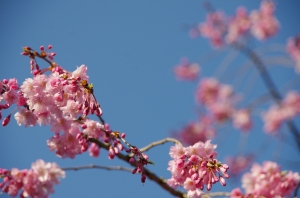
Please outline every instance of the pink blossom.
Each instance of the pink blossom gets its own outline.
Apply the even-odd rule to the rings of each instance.
[[[294,173],[290,171],[288,172],[281,172],[280,166],[274,162],[268,161],[265,161],[262,166],[255,164],[252,167],[249,173],[244,174],[242,178],[242,186],[245,190],[245,194],[251,194],[255,196],[259,196],[270,197],[280,196],[285,197],[290,196],[297,186],[300,180],[300,176],[298,173]]]
[[[261,6],[259,11],[256,10],[251,12],[249,17],[252,24],[251,27],[251,31],[254,36],[258,39],[260,40],[264,40],[274,35],[278,32],[279,28],[279,23],[275,17],[273,16],[274,8],[275,8],[274,4],[270,1],[262,1]]]
[[[88,80],[87,71],[87,66],[83,65],[82,64],[79,68],[78,66],[76,70],[72,72],[72,77],[75,79],[80,78],[86,80]]]
[[[219,91],[219,85],[218,81],[212,78],[204,78],[206,79],[202,79],[199,84],[196,93],[196,101],[205,104],[210,104],[217,100],[218,95]]]
[[[211,144],[209,140],[204,143],[200,141],[192,146],[186,147],[179,146],[179,145],[171,147],[170,155],[174,159],[169,162],[168,170],[172,173],[172,178],[167,181],[171,186],[175,186],[179,185],[188,191],[203,190],[205,184],[208,191],[211,190],[213,184],[219,181],[223,186],[227,184],[221,174],[226,178],[230,176],[226,173],[228,169],[227,165],[217,161],[215,158],[217,156],[217,152],[215,151],[216,145]],[[190,192],[191,197],[196,192]],[[182,150],[184,150],[184,155],[182,155]],[[200,191],[195,194],[201,194]]]
[[[183,58],[181,61],[181,64],[175,66],[174,71],[175,75],[178,80],[188,80],[192,81],[196,79],[198,77],[200,69],[200,66],[196,63],[189,63],[188,59],[187,58]]]
[[[224,19],[225,17],[223,13],[218,11],[214,12],[212,12],[207,14],[206,21],[198,26],[200,34],[204,37],[209,38],[213,46],[217,48],[222,47],[223,43],[223,34],[225,33],[226,29],[226,22]]]
[[[19,125],[20,127],[22,124],[26,126],[25,127],[31,126],[35,126],[37,121],[37,118],[35,114],[31,111],[25,108],[21,108],[14,116],[14,117]]]
[[[65,106],[64,106],[60,108],[62,111],[64,116],[69,116],[69,117],[74,119],[75,118],[77,117],[79,113],[79,108],[78,110],[79,104],[80,103],[73,101],[75,100],[68,100]]]
[[[249,156],[251,155],[247,156],[230,156],[226,157],[226,165],[227,163],[229,167],[231,167],[229,171],[231,175],[237,176],[239,174],[247,169],[253,161],[253,156]]]
[[[194,144],[197,142],[201,141],[203,142],[214,137],[216,133],[215,130],[211,124],[208,117],[204,117],[199,121],[195,122],[191,122],[186,125],[183,129],[179,131],[178,135],[181,140],[185,143],[189,145]]]
[[[89,150],[89,154],[94,157],[98,157],[100,153],[100,150],[98,146],[94,143],[91,144],[93,145],[91,145]]]
[[[11,80],[10,78],[7,84],[7,86],[11,89],[18,90],[18,84],[17,79],[13,78]]]
[[[192,190],[188,191],[187,196],[189,198],[200,198],[203,197],[201,196],[205,194],[201,191],[202,190],[197,189],[193,191]]]
[[[236,11],[236,16],[232,17],[228,25],[228,32],[225,39],[229,43],[231,43],[237,40],[242,36],[246,34],[250,28],[251,23],[250,22],[249,17],[248,17],[246,8],[242,7],[238,7]]]
[[[234,127],[243,131],[249,131],[251,129],[252,125],[252,121],[250,116],[250,112],[246,109],[241,109],[236,111],[235,111],[233,115],[233,121]]]
[[[7,91],[3,94],[3,98],[8,105],[11,105],[17,103],[19,99],[19,94],[13,89],[11,89]]]
[[[10,171],[0,173],[0,176],[5,178],[3,184],[2,188],[2,192],[6,193],[11,196],[17,196],[20,192],[20,197],[49,197],[50,194],[54,193],[54,185],[58,184],[61,178],[65,178],[65,172],[61,169],[60,169],[56,163],[46,163],[42,160],[38,160],[32,164],[32,169],[28,170],[19,170],[14,168]]]

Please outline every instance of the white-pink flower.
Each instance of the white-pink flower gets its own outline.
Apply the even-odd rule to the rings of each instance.
[[[36,116],[33,112],[25,108],[20,108],[19,110],[14,116],[18,124],[21,126],[22,124],[26,126],[25,127],[31,126],[35,126],[38,118]]]

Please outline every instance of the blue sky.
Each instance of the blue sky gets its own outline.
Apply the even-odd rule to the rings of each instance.
[[[103,116],[113,129],[127,133],[127,140],[140,148],[151,142],[170,136],[171,131],[179,128],[192,119],[196,120],[194,94],[197,83],[178,83],[172,72],[174,65],[178,64],[181,57],[186,55],[191,61],[204,60],[200,58],[213,51],[206,39],[189,39],[185,25],[194,25],[204,20],[206,12],[202,5],[203,1],[95,1],[52,1],[0,1],[0,36],[2,40],[0,48],[1,57],[0,62],[1,68],[0,79],[16,77],[20,83],[30,75],[28,58],[20,55],[23,46],[30,46],[36,49],[41,45],[52,44],[57,55],[54,60],[70,72],[82,64],[88,65],[88,74],[95,89],[95,94],[104,112]],[[55,161],[62,167],[96,164],[110,166],[120,165],[130,167],[118,159],[108,160],[106,151],[102,150],[99,158],[92,158],[87,153],[72,159],[61,159],[49,152],[46,142],[53,134],[47,127],[22,128],[13,119],[7,127],[0,127],[0,167],[7,168],[17,167],[21,169],[29,168],[33,162],[40,158],[50,162]],[[164,197],[173,197],[165,191],[148,179],[145,184],[141,184],[139,175],[119,171],[91,170],[84,170],[76,172],[67,172],[67,176],[55,189],[56,193],[52,197]],[[257,123],[250,135],[247,151],[254,151],[266,140],[271,143],[260,155],[256,161],[276,160],[286,169],[299,170],[299,160],[299,153],[295,148],[295,143],[284,126],[282,132],[286,137],[282,144],[274,138],[265,135],[261,129],[261,122],[257,118]],[[292,0],[287,2],[279,1],[276,14],[281,24],[281,29],[277,36],[263,43],[251,41],[250,46],[254,48],[273,43],[285,45],[287,38],[299,33],[299,1]],[[239,133],[227,125],[218,131],[222,138],[217,139],[220,161],[228,154],[235,155],[238,151]],[[147,167],[161,177],[170,178],[170,173],[166,170],[170,159],[168,154],[171,143],[151,149],[147,154],[156,165]],[[299,83],[293,69],[279,66],[270,67],[274,79],[282,94],[291,88],[299,90]],[[243,4],[250,10],[259,7],[260,1],[216,1],[211,1],[215,8],[220,8],[229,15],[233,14],[238,6]],[[202,64],[202,76],[212,76],[218,66],[225,56],[233,52],[229,49],[222,51],[220,56]],[[232,83],[230,75],[247,60],[240,54],[230,65],[230,69],[222,74],[220,80],[224,83]],[[259,79],[246,97],[248,101],[267,91]],[[225,188],[218,184],[213,187],[213,191],[229,191],[239,183],[231,183]],[[243,86],[237,86],[238,91],[243,91]],[[260,108],[255,114],[259,119]],[[292,84],[286,84],[289,80],[294,80]],[[4,111],[3,116],[7,115],[8,111]],[[250,75],[257,76],[254,71]],[[271,56],[278,55],[272,52]],[[299,116],[295,121],[299,121]]]

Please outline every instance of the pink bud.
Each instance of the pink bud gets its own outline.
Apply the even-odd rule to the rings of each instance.
[[[131,151],[128,147],[125,151],[128,153],[132,152]]]
[[[142,171],[140,167],[138,167],[137,170],[138,173],[141,173]]]
[[[124,146],[120,143],[117,144],[119,150],[121,150],[121,152],[124,148]]]
[[[108,158],[111,159],[113,159],[115,157],[115,153],[113,148],[112,147],[111,145],[109,148],[108,154]]]
[[[222,186],[226,186],[226,183],[225,179],[221,176],[219,176],[219,180]]]
[[[106,143],[109,143],[110,141],[110,139],[106,137],[105,137],[103,141]]]
[[[88,145],[82,145],[81,147],[81,151],[84,152],[88,150]]]
[[[53,52],[49,55],[53,57],[57,54]]]
[[[142,174],[141,178],[141,182],[144,183],[145,183],[146,179],[146,175],[144,174]]]
[[[52,49],[52,45],[48,45],[48,49]]]
[[[129,162],[132,163],[136,162],[135,161],[135,159],[134,158],[130,158]]]
[[[210,191],[212,187],[212,183],[210,182],[208,182],[207,186],[207,190]]]
[[[123,132],[121,135],[122,138],[125,138],[126,136],[125,132],[124,134]]]
[[[6,126],[10,121],[11,114],[5,118],[2,123],[2,126]]]
[[[104,126],[106,130],[109,130],[110,128],[109,124],[105,124]]]
[[[132,170],[132,174],[135,174],[137,172],[137,168],[136,168]]]
[[[26,46],[22,48],[30,51],[32,49],[28,46]]]
[[[87,125],[86,124],[82,124],[81,127],[82,129],[86,129],[87,127]]]
[[[3,79],[2,81],[5,85],[6,83],[7,85],[8,81],[7,79]]]
[[[4,109],[8,109],[10,106],[7,104],[3,104],[2,107]]]
[[[100,107],[96,109],[96,114],[97,116],[101,116],[103,113],[101,108]]]
[[[83,133],[79,133],[76,135],[76,139],[81,139],[83,135],[81,134]]]
[[[40,46],[40,50],[43,51],[44,51],[44,46]]]
[[[119,152],[118,148],[116,147],[114,147],[114,150],[115,154],[118,154]]]
[[[38,75],[40,72],[40,70],[34,70],[33,73],[34,76]]]
[[[23,52],[20,54],[26,56],[30,54],[27,52]]]

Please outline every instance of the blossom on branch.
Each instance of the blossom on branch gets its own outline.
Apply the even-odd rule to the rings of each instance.
[[[204,143],[200,141],[192,146],[184,147],[178,144],[170,148],[170,155],[174,160],[169,161],[169,165],[168,170],[172,173],[172,178],[169,179],[167,183],[172,187],[183,186],[184,189],[188,191],[188,197],[201,197],[203,193],[204,185],[209,192],[214,184],[220,182],[222,186],[226,186],[226,182],[224,178],[230,178],[226,171],[230,168],[225,164],[223,164],[216,159],[217,153],[214,149],[218,146],[210,143],[210,139]]]
[[[0,178],[3,178],[3,182],[0,183],[0,187],[4,193],[14,197],[19,194],[21,198],[22,197],[29,197],[38,198],[45,197],[43,198],[49,197],[50,194],[54,193],[54,188],[53,190],[54,185],[59,184],[61,178],[65,178],[65,172],[61,169],[59,167],[56,163],[46,163],[42,160],[38,160],[34,163],[32,163],[31,169],[27,170],[28,169],[20,170],[14,168],[10,170],[2,169],[0,167]]]
[[[291,195],[298,185],[300,181],[300,175],[291,171],[281,171],[281,167],[277,163],[269,161],[265,161],[262,165],[256,164],[253,165],[249,173],[244,174],[242,178],[242,186],[245,190],[245,197],[252,196],[256,197],[260,196],[269,197],[287,197]],[[242,191],[238,189],[234,189],[231,193],[232,198],[242,197]]]

